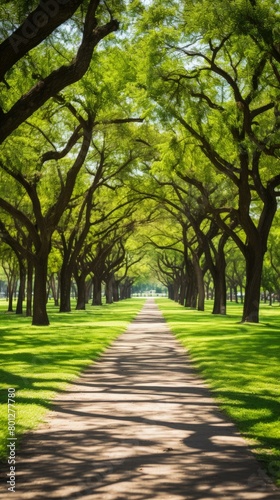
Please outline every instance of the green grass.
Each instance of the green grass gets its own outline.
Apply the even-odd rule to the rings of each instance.
[[[143,306],[144,300],[132,299],[114,304],[100,307],[88,307],[86,311],[74,311],[70,313],[59,313],[56,307],[49,306],[50,326],[46,327],[31,326],[31,319],[6,313],[7,304],[4,300],[0,300],[0,327],[1,357],[0,378],[1,382],[0,401],[0,457],[2,461],[6,456],[8,431],[7,420],[7,404],[8,388],[16,388],[16,435],[19,443],[21,437],[26,431],[35,427],[43,420],[46,412],[51,407],[51,401],[57,392],[63,390],[70,381],[80,374],[82,370],[96,360],[115,338],[121,334]]]
[[[188,351],[191,359],[201,373],[223,409],[236,424],[241,433],[246,437],[252,450],[264,466],[269,475],[280,485],[280,320],[280,306],[261,306],[260,324],[240,324],[241,312],[241,306],[233,304],[228,307],[228,313],[226,317],[214,316],[210,313],[212,304],[208,303],[206,312],[201,312],[187,309],[167,299],[159,299],[157,302],[174,334]]]

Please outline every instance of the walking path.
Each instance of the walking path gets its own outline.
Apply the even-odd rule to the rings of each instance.
[[[266,477],[232,424],[227,420],[214,403],[207,389],[192,368],[183,349],[172,336],[153,300],[149,299],[138,317],[97,363],[93,365],[65,392],[58,395],[44,425],[28,435],[17,462],[16,493],[10,493],[12,500],[42,499],[125,500],[280,500],[280,490],[275,488]],[[0,494],[0,500],[10,498],[5,485],[5,492]]]

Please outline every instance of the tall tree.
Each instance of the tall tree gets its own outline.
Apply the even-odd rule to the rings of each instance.
[[[156,2],[149,6],[146,26],[155,19],[165,27],[160,36],[158,31],[148,37],[155,39],[159,50],[155,50],[146,80],[146,85],[151,96],[158,105],[158,116],[164,124],[168,120],[174,127],[177,122],[184,132],[184,139],[192,151],[193,163],[190,179],[196,180],[196,169],[203,155],[206,169],[213,169],[225,179],[237,196],[237,204],[216,207],[208,197],[209,208],[222,230],[232,238],[241,250],[246,260],[246,289],[242,321],[258,322],[261,278],[263,261],[267,246],[268,235],[276,212],[280,181],[278,152],[279,148],[279,74],[277,68],[277,15],[275,2],[226,2],[204,0],[187,5],[175,1],[169,6]],[[138,77],[143,82],[143,75]]]

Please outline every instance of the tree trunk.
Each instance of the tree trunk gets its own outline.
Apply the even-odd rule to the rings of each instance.
[[[197,307],[199,311],[204,311],[205,309],[205,289],[204,284],[203,271],[199,265],[199,261],[195,256],[194,261],[194,269],[196,277],[198,296],[198,303]]]
[[[52,273],[50,277],[50,286],[52,293],[54,301],[54,305],[57,306],[59,305],[59,295],[58,284],[56,284],[56,273]]]
[[[31,260],[28,260],[27,265],[27,280],[26,299],[26,315],[27,317],[32,316],[32,301],[33,281],[33,264]]]
[[[86,308],[86,276],[83,272],[78,278],[76,275],[76,282],[78,293],[77,301],[76,310],[85,310]]]
[[[213,307],[212,314],[215,314],[226,315],[226,288],[225,277],[223,273],[217,272],[215,277],[214,275],[213,277],[214,283],[214,303]]]
[[[87,281],[85,285],[85,298],[86,304],[88,304],[92,295],[92,288],[93,290],[92,280],[88,281]]]
[[[20,259],[19,262],[19,267],[20,279],[19,286],[17,303],[16,310],[16,314],[20,315],[23,314],[23,302],[25,294],[26,273],[26,268],[22,259]]]
[[[174,286],[173,284],[169,284],[167,287],[168,293],[168,297],[170,300],[174,300]]]
[[[113,279],[111,276],[106,282],[105,294],[106,296],[106,304],[112,304],[113,302]]]
[[[240,286],[240,296],[241,304],[245,303],[244,302],[244,301],[243,286]]]
[[[71,274],[68,270],[66,266],[62,266],[60,274],[60,312],[70,312],[71,310]]]
[[[114,278],[113,277],[112,286],[113,300],[114,302],[118,302],[120,300],[119,287],[119,281],[118,281]]]
[[[179,281],[180,280],[176,279],[174,281],[173,287],[174,291],[173,294],[174,292],[174,297],[173,299],[175,302],[179,302],[179,287],[180,289]]]
[[[101,306],[102,304],[102,280],[99,276],[95,275],[94,274],[93,281],[93,296],[92,305],[95,306]]]
[[[124,283],[120,283],[119,286],[119,300],[124,300],[126,297],[126,286],[125,281]]]
[[[213,273],[214,289],[214,304],[212,314],[216,314],[225,315],[226,313],[226,263],[225,256],[223,248],[221,248],[216,257],[216,261],[215,270]]]
[[[206,299],[209,300],[210,300],[210,281],[206,281],[205,285],[206,289]]]
[[[261,248],[254,247],[248,247],[246,254],[246,281],[244,303],[243,311],[242,322],[248,322],[259,323],[259,314],[260,296],[261,282],[263,262],[264,253]]]
[[[198,297],[197,283],[196,276],[193,264],[189,259],[188,262],[187,266],[188,272],[188,276],[186,290],[185,295],[185,299],[184,303],[185,307],[189,307],[193,309],[196,309],[197,305],[197,295]]]
[[[34,287],[33,316],[32,324],[36,326],[45,326],[49,325],[49,321],[47,313],[47,295],[46,290],[47,280],[48,252],[42,252],[42,254],[36,258],[34,268],[35,272]]]
[[[198,294],[197,287],[195,279],[195,276],[193,276],[191,280],[189,282],[187,288],[185,303],[185,307],[189,307],[192,309],[196,309],[197,307],[197,298]]]
[[[187,294],[188,287],[189,285],[189,281],[186,276],[184,272],[182,271],[180,278],[180,285],[179,296],[178,300],[180,305],[184,306]]]
[[[12,279],[8,281],[8,312],[13,312],[13,297],[14,291],[12,281]]]

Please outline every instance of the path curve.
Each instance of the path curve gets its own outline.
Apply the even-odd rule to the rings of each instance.
[[[27,436],[17,460],[16,492],[8,496],[6,485],[1,484],[0,499],[27,500],[47,499],[124,500],[280,500],[280,490],[274,487],[265,475],[235,428],[218,409],[206,387],[191,366],[184,350],[173,336],[153,300],[149,299],[141,312],[127,330],[100,359],[84,372],[66,391],[55,398],[52,412],[48,413],[45,423]]]

